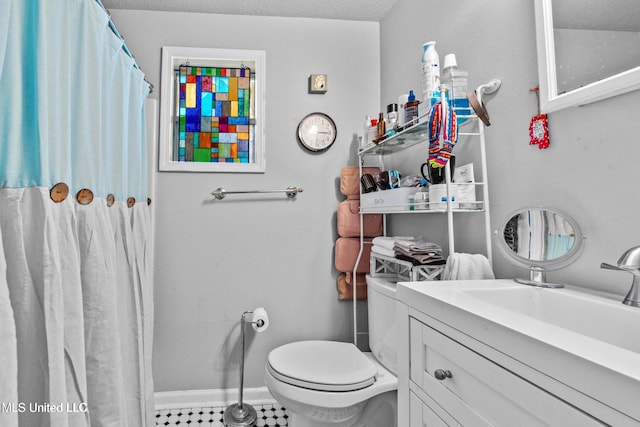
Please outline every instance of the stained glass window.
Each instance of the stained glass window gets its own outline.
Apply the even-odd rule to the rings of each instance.
[[[173,160],[180,162],[227,163],[253,163],[255,154],[255,97],[253,89],[255,85],[255,77],[250,68],[244,66],[236,68],[183,65],[176,70],[176,116],[174,138]]]
[[[162,74],[159,135],[158,166],[160,171],[243,173],[265,173],[265,165],[265,51],[253,50],[162,46]]]

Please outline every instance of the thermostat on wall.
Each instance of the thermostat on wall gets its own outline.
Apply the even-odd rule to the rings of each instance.
[[[326,93],[327,89],[327,74],[312,74],[309,78],[309,94],[322,94]]]

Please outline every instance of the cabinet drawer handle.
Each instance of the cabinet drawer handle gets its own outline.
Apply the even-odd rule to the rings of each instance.
[[[435,369],[434,375],[437,380],[444,380],[447,378],[452,378],[452,374],[450,370],[437,369],[436,371]]]

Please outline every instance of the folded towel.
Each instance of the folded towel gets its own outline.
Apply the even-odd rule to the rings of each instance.
[[[411,241],[407,240],[398,240],[395,242],[394,249],[407,253],[411,252],[416,253],[441,252],[443,251],[440,246],[427,240],[423,237],[419,237]]]
[[[372,253],[374,253],[390,257],[395,257],[395,253],[393,249],[390,249],[386,247],[375,244],[374,244],[371,249]]]
[[[409,256],[401,254],[396,254],[395,258],[402,260],[411,262],[414,266],[427,265],[441,265],[445,264],[445,260],[442,256],[438,255],[435,256],[431,255],[415,255]]]
[[[441,254],[442,250],[440,246],[436,244],[432,244],[428,246],[424,245],[420,247],[415,247],[399,245],[395,245],[393,250],[397,253],[403,253],[408,255],[415,254]]]
[[[414,239],[414,237],[408,236],[378,236],[380,237],[375,237],[372,241],[373,244],[384,248],[393,249],[395,243],[399,241],[410,241]]]
[[[414,240],[416,238],[409,236],[380,236],[375,238],[370,242],[376,245],[389,249],[393,249],[393,245],[397,242],[406,242]]]
[[[495,277],[491,265],[486,257],[481,254],[454,253],[448,257],[444,271],[442,275],[442,280],[471,280],[494,279]]]

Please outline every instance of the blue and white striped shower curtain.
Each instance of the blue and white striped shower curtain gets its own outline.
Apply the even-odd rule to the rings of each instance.
[[[151,217],[147,201],[145,102],[150,88],[132,58],[123,51],[123,43],[108,26],[108,15],[95,0],[0,0],[0,187],[0,426],[90,426],[136,427],[153,425],[153,383],[151,375],[151,347],[153,324],[151,237]],[[68,184],[69,196],[58,204],[51,199],[49,191],[59,181]],[[75,196],[80,189],[91,189],[95,199],[89,204],[80,204]],[[116,197],[112,206],[105,200],[110,193]],[[134,197],[137,202],[129,207],[126,199]]]

